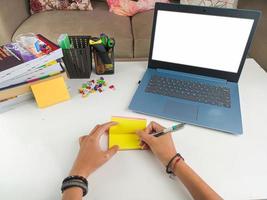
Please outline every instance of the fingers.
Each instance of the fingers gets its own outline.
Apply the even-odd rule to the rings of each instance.
[[[141,146],[140,144],[142,150],[149,150],[150,148],[146,143],[142,142]]]
[[[152,121],[147,127],[144,131],[138,131],[137,133],[144,142],[144,145],[141,141],[141,145],[142,149],[147,149],[152,145],[156,138],[154,136],[150,135],[151,133],[158,132],[162,131],[164,128],[164,127],[155,122]]]
[[[80,147],[81,145],[85,139],[86,139],[87,135],[83,135],[85,136],[81,136],[79,139],[79,141]]]
[[[89,135],[93,135],[101,125],[96,125],[92,131],[91,129],[91,133],[90,131]]]
[[[159,132],[163,130],[164,128],[164,127],[157,123],[153,121],[151,122],[150,122],[146,129],[146,133],[147,131],[148,133],[149,134],[156,132]]]
[[[94,132],[92,132],[92,135],[98,138],[102,135],[107,131],[108,131],[111,126],[117,125],[117,123],[115,122],[108,122],[106,123],[105,123],[101,125],[97,125],[95,129],[94,128]]]
[[[119,149],[119,147],[120,146],[116,145],[112,147],[106,151],[105,155],[107,159],[109,159],[117,153]]]
[[[149,134],[149,129],[147,128],[143,131],[137,131],[137,134],[141,139],[142,140],[149,145],[151,145],[151,143],[155,140],[154,136],[153,136]]]
[[[164,127],[157,123],[153,121],[149,123],[151,124],[148,125],[148,129],[152,132],[159,132],[163,130],[164,128]]]
[[[79,145],[81,146],[84,141],[87,137],[88,135],[83,135],[85,136],[81,136],[79,139]],[[100,126],[101,125],[96,125],[93,130],[90,130],[92,131],[88,134],[91,135],[93,135],[97,130]]]

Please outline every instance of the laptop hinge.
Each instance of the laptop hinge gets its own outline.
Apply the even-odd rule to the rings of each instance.
[[[213,81],[215,82],[227,84],[228,81],[225,79],[216,78],[207,76],[200,75],[187,73],[183,72],[173,71],[174,70],[169,70],[158,68],[157,67],[157,72],[166,73],[174,75],[186,76],[187,77],[200,79],[208,81]]]

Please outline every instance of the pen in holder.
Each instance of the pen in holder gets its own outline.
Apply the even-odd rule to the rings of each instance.
[[[111,38],[106,35],[107,34],[102,33],[101,32],[100,37],[97,37],[91,38],[89,42],[92,48],[96,74],[100,75],[107,74],[114,74],[114,50],[115,42],[114,38]]]
[[[111,48],[105,52],[98,52],[97,50],[93,49],[93,56],[95,64],[95,68],[96,74],[100,75],[103,74],[114,74],[114,48]],[[110,59],[106,59],[106,63],[105,60],[105,56],[106,56]]]

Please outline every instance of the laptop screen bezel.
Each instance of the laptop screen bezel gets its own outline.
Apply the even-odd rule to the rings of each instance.
[[[148,65],[149,68],[158,68],[176,71],[194,74],[224,79],[231,82],[238,82],[239,78],[245,62],[247,55],[253,39],[254,33],[255,33],[259,18],[262,12],[251,10],[230,9],[209,7],[193,6],[177,4],[157,3],[155,5],[153,22],[152,33],[151,37],[149,58]],[[180,12],[200,14],[219,16],[233,17],[246,19],[250,19],[254,20],[252,28],[244,51],[237,73],[228,72],[216,70],[197,67],[193,66],[174,63],[165,62],[151,59],[152,57],[154,42],[156,24],[157,14],[159,10],[168,11]],[[171,37],[176,37],[170,35],[170,39],[174,39]]]

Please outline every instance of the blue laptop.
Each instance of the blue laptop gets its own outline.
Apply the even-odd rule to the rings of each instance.
[[[238,82],[260,15],[259,11],[215,8],[172,4],[156,3],[155,7],[149,59],[148,63],[148,67],[129,106],[130,109],[136,112],[213,129],[234,134],[243,134],[238,87]]]

